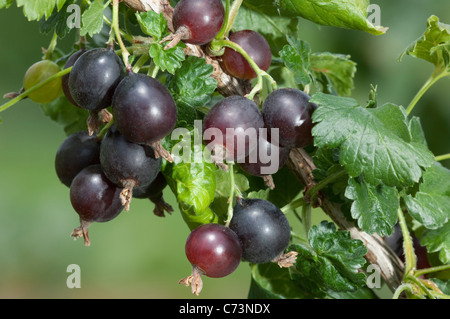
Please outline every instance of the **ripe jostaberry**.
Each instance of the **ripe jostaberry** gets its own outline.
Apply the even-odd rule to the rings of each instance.
[[[275,186],[271,175],[275,174],[280,168],[284,166],[289,156],[290,148],[282,147],[268,141],[268,139],[260,135],[258,139],[257,147],[245,158],[243,162],[238,162],[238,165],[246,172],[251,175],[263,177],[265,184],[270,188],[274,190]]]
[[[161,143],[162,139],[170,133],[176,125],[177,117],[177,108],[174,100],[167,88],[155,79],[147,75],[129,72],[125,78],[120,82],[115,91],[112,102],[112,110],[117,128],[126,139],[133,143],[152,146],[155,150],[155,157],[161,157],[171,162],[173,161],[170,153],[162,147]]]
[[[78,173],[83,169],[91,165],[100,164],[100,142],[96,135],[89,135],[88,131],[79,131],[68,136],[59,147],[56,153],[55,160],[55,168],[57,176],[62,183],[68,187],[70,187],[73,180]]]
[[[78,104],[73,98],[70,92],[69,85],[69,79],[70,73],[66,74],[61,78],[63,91],[67,99],[75,106],[80,107]],[[82,54],[86,52],[86,49],[81,49],[72,54],[66,62],[64,66],[64,69],[66,69],[73,66],[78,59]]]
[[[102,171],[100,164],[96,164],[87,167],[81,171],[74,179],[70,188],[70,198],[72,206],[79,216],[80,220],[80,226],[74,229],[71,236],[75,238],[83,237],[85,246],[90,246],[90,241],[88,228],[92,222],[107,222],[117,217],[122,212],[123,207],[120,196],[122,189],[110,181]]]
[[[212,152],[212,159],[216,164],[226,169],[227,165],[222,165],[223,159],[227,161],[234,161],[243,159],[256,147],[259,130],[264,127],[263,119],[258,107],[253,101],[241,96],[230,96],[216,103],[205,116],[203,130],[204,136],[204,140],[207,144],[208,149]]]
[[[272,203],[266,200],[260,199],[245,199],[239,198],[233,209],[233,216],[230,222],[229,226],[237,235],[241,244],[242,250],[242,258],[248,262],[257,263],[277,262],[282,267],[289,267],[295,262],[297,255],[296,251],[283,254],[290,241],[290,226],[288,220],[280,209]]]
[[[315,104],[309,102],[310,96],[300,90],[292,88],[284,88],[273,91],[269,94],[263,104],[262,111],[265,124],[267,128],[279,128],[279,142],[281,146],[288,147],[304,147],[312,143],[313,139],[311,131],[313,127],[312,114],[317,107]]]
[[[139,186],[144,187],[152,183],[160,171],[161,165],[161,158],[156,158],[154,150],[151,146],[143,145],[130,142],[120,133],[113,124],[102,139],[100,150],[100,161],[102,169],[107,177],[118,186],[123,188],[120,197],[124,206],[128,212],[134,188]]]
[[[180,0],[174,8],[173,17],[173,24],[175,32],[162,40],[161,42],[170,41],[170,43],[166,45],[166,49],[173,47],[181,40],[187,43],[198,45],[203,45],[213,40],[220,30],[224,21],[225,11],[222,2],[219,0]]]
[[[218,224],[204,224],[194,229],[188,237],[185,246],[185,251],[188,259],[192,266],[192,274],[178,282],[187,286],[191,285],[192,293],[199,295],[203,286],[201,276],[205,275],[206,277],[217,278],[224,277],[234,272],[240,263],[242,251],[237,235],[228,227]]]
[[[102,122],[109,122],[111,119],[111,114],[105,109],[111,105],[113,95],[118,84],[125,75],[125,68],[123,62],[111,48],[95,48],[83,53],[75,62],[70,73],[68,83],[70,94],[76,104],[80,107],[88,110],[90,114],[88,121],[88,127],[90,134],[97,131]]]
[[[242,30],[231,34],[229,40],[241,46],[242,48],[258,66],[262,71],[267,71],[271,64],[272,56],[270,47],[266,39],[258,32],[251,30]],[[227,47],[222,57],[222,62],[224,66],[224,70],[231,75],[237,78],[244,79],[254,79],[257,75],[253,68],[243,56],[238,52],[231,48]]]

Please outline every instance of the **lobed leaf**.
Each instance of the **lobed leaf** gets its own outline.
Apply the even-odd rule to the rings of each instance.
[[[80,35],[84,36],[87,34],[92,37],[94,35],[98,33],[102,30],[103,24],[103,13],[104,9],[103,4],[103,0],[94,0],[91,4],[83,13],[81,18],[82,20],[82,26],[80,30]]]
[[[191,56],[190,55],[173,76],[169,76],[166,81],[166,84],[172,95],[178,107],[178,122],[184,122],[185,125],[192,125],[193,121],[197,118],[196,109],[198,107],[206,105],[211,99],[211,97],[217,87],[217,83],[211,76],[214,68],[202,58]]]
[[[306,285],[310,292],[317,296],[324,296],[329,289],[338,292],[355,291],[359,288],[364,286],[365,282],[365,275],[358,270],[366,263],[364,256],[367,252],[367,249],[362,241],[351,239],[349,231],[337,231],[335,225],[326,221],[322,221],[319,225],[315,225],[309,230],[308,239],[311,248],[306,247],[299,244],[292,245],[289,250],[294,250],[298,252],[297,262],[291,269],[292,278],[300,285]]]
[[[431,229],[441,228],[446,223],[447,223],[450,217],[449,206],[450,208],[450,170],[444,167],[440,164],[436,162],[433,166],[427,168],[423,174],[423,180],[419,187],[419,191],[412,195],[405,195],[403,198],[410,214],[425,227]]]
[[[408,48],[398,57],[400,62],[405,55],[408,55],[425,60],[435,65],[436,68],[450,68],[450,25],[439,22],[439,18],[433,14],[427,21],[427,29],[421,37],[408,46]]]
[[[316,124],[313,130],[315,145],[319,147],[340,148],[339,160],[352,178],[363,174],[366,182],[375,186],[383,183],[388,186],[406,187],[418,182],[422,175],[422,168],[431,166],[434,161],[434,156],[424,145],[413,140],[410,132],[406,114],[402,107],[391,104],[386,104],[377,108],[362,108],[357,101],[351,98],[334,96],[321,93],[316,93],[310,101],[320,106],[313,114],[313,120]]]
[[[438,252],[440,261],[445,264],[450,264],[450,222],[448,222],[440,228],[431,230],[425,230],[420,240],[421,244],[427,247],[427,251],[430,253],[434,252]]]
[[[164,44],[152,43],[149,50],[149,54],[153,61],[162,71],[166,71],[172,74],[175,74],[175,71],[180,68],[185,58],[184,50],[178,45],[174,47],[167,50],[164,49]]]
[[[281,59],[289,70],[291,70],[294,74],[294,79],[297,84],[306,85],[313,81],[313,76],[310,64],[311,49],[308,43],[300,39],[294,38],[288,35],[287,39],[289,44],[284,46],[282,50],[279,53]]]
[[[61,0],[38,0],[40,1],[32,0],[17,0],[16,2],[18,7],[23,7],[23,11],[24,15],[29,21],[40,20],[43,16],[48,17],[52,14],[54,7],[58,4],[59,9],[61,6]],[[7,6],[11,4],[9,1],[5,1]]]
[[[159,14],[153,11],[148,11],[146,12],[136,13],[136,17],[142,32],[154,38],[155,42],[157,42],[163,38],[167,33],[167,22],[162,13]]]
[[[339,54],[334,54],[326,52],[321,53],[315,53],[311,55],[310,66],[316,77],[316,79],[320,75],[324,76],[331,87],[330,92],[334,92],[338,95],[343,96],[350,96],[354,86],[353,80],[356,72],[356,63],[349,59],[351,57]]]
[[[394,187],[389,187],[382,184],[375,186],[365,183],[362,178],[355,179],[349,178],[347,187],[345,191],[345,196],[353,201],[351,208],[352,217],[358,221],[358,226],[364,231],[370,234],[376,233],[382,236],[390,236],[397,221],[397,212],[399,207],[398,190]]]
[[[73,13],[71,12],[67,12],[67,7],[74,2],[72,1],[67,1],[62,8],[55,8],[51,16],[46,19],[43,16],[39,22],[40,27],[40,31],[45,34],[55,31],[59,38],[65,37],[71,30],[68,25],[67,22],[68,17]]]

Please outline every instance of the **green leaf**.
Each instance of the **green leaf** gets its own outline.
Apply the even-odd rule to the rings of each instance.
[[[103,24],[103,13],[104,9],[103,4],[103,0],[94,0],[88,8],[83,12],[82,17],[82,26],[80,32],[81,35],[84,36],[87,34],[92,37],[94,35],[98,33],[102,30]]]
[[[178,122],[184,127],[192,125],[193,121],[197,118],[196,108],[207,104],[211,99],[211,97],[217,87],[217,83],[211,76],[213,69],[212,65],[206,63],[205,59],[192,56],[189,56],[186,60],[173,76],[169,76],[166,81],[166,84],[172,95],[177,105],[178,111]]]
[[[322,74],[328,81],[332,87],[331,92],[335,92],[337,95],[344,96],[350,96],[354,86],[353,80],[356,72],[356,63],[350,60],[350,56],[335,54],[326,52],[322,53],[315,53],[311,55],[310,67],[317,77]]]
[[[213,67],[202,58],[191,56],[189,56],[183,64],[177,71],[175,75],[169,77],[166,83],[168,88],[171,92],[177,104],[193,107],[193,108],[206,105],[211,100],[211,96],[214,92],[217,86],[217,82],[211,76],[213,72]]]
[[[439,22],[439,17],[432,15],[427,22],[427,29],[419,39],[414,42],[400,55],[399,60],[403,59],[404,55],[408,55],[425,60],[435,65],[436,68],[442,69],[449,68],[450,62],[450,25]]]
[[[46,19],[44,17],[39,21],[40,27],[40,31],[45,34],[55,31],[59,38],[63,38],[69,33],[71,29],[67,26],[67,19],[72,13],[66,10],[69,5],[73,3],[73,1],[65,2],[64,6],[60,9],[56,8],[55,9],[51,16]]]
[[[251,266],[251,281],[248,299],[293,299],[297,298],[304,299],[310,299],[314,296],[307,291],[301,290],[291,278],[288,270],[284,268],[280,268],[276,263],[267,263],[263,264],[256,264]]]
[[[450,204],[450,170],[444,167],[440,164],[436,162],[433,166],[427,168],[423,174],[423,181],[419,186],[419,191],[413,195],[405,195],[403,198],[410,214],[425,227],[431,229],[441,228],[448,220],[450,216],[449,210]]]
[[[89,115],[87,111],[83,109],[76,107],[70,103],[64,95],[63,95],[51,103],[46,104],[42,104],[41,107],[45,114],[58,124],[62,126],[67,136],[71,134],[82,130],[86,130],[87,126],[86,122]]]
[[[215,169],[214,164],[205,162],[197,163],[186,163],[182,162],[173,166],[172,164],[166,166],[163,172],[167,180],[170,187],[175,195],[181,211],[183,218],[191,230],[203,224],[208,223],[218,222],[218,218],[209,207],[214,199],[215,189]]]
[[[185,54],[183,50],[178,43],[176,46],[167,50],[164,49],[164,44],[152,43],[149,50],[149,54],[155,64],[163,71],[167,71],[172,74],[175,74],[175,71],[180,68],[185,58]]]
[[[304,18],[312,21],[318,24],[349,29],[359,30],[376,35],[384,34],[389,29],[381,26],[375,26],[367,19],[369,6],[370,4],[369,0],[329,0],[325,1],[313,0],[277,0],[277,2],[285,14],[298,15]]]
[[[289,44],[284,46],[282,50],[279,53],[282,61],[283,61],[287,68],[291,70],[294,74],[294,79],[297,84],[307,85],[312,82],[313,74],[310,66],[310,62],[311,50],[309,44],[305,41],[288,36],[287,39]]]
[[[167,33],[167,22],[162,13],[159,14],[153,11],[146,11],[148,12],[136,13],[136,17],[142,32],[154,38],[155,42],[157,42],[163,38]]]
[[[219,196],[228,198],[229,194],[230,194],[231,186],[230,173],[219,169],[215,171],[216,181],[216,192]],[[234,172],[234,179],[235,187],[241,192],[246,192],[249,188],[249,182],[247,178],[242,174]],[[235,169],[234,167],[233,165],[233,169]]]
[[[445,281],[435,278],[431,278],[430,280],[434,282],[441,291],[445,294],[450,295],[450,282],[449,280]]]
[[[413,141],[410,133],[406,113],[402,107],[391,104],[386,104],[377,108],[362,108],[357,101],[351,98],[328,95],[321,93],[316,93],[310,101],[320,106],[313,114],[313,120],[316,124],[313,129],[315,145],[319,147],[340,148],[339,160],[352,178],[363,174],[366,182],[372,185],[378,185],[382,183],[388,186],[406,187],[418,182],[422,175],[422,168],[431,166],[434,161],[434,156],[423,144]]]
[[[390,235],[397,221],[397,212],[399,207],[398,190],[394,187],[389,187],[382,184],[375,186],[365,183],[362,178],[354,179],[349,177],[348,186],[345,192],[346,197],[354,201],[351,207],[352,217],[358,221],[358,226],[364,231],[370,234],[376,233],[381,236],[386,236]]]
[[[170,187],[176,198],[183,218],[188,226],[191,230],[202,224],[209,223],[216,223],[219,221],[218,217],[209,207],[214,200],[215,196],[216,184],[215,165],[206,161],[195,161],[195,155],[197,151],[201,152],[195,144],[195,129],[187,132],[177,140],[172,140],[163,144],[164,147],[174,153],[177,148],[186,149],[189,154],[183,154],[181,158],[176,157],[173,164],[163,160],[162,171]],[[170,143],[173,147],[169,147]]]
[[[366,263],[364,255],[368,252],[362,241],[351,239],[349,231],[337,231],[334,224],[324,221],[317,225],[312,226],[308,235],[308,240],[311,248],[306,247],[299,244],[292,245],[290,249],[298,252],[297,262],[291,269],[291,274],[296,283],[308,291],[319,297],[323,297],[330,290],[338,292],[355,291],[359,288],[365,286],[365,275],[358,270]]]
[[[7,8],[13,4],[13,0],[0,0],[0,9],[5,8]]]
[[[412,139],[414,142],[422,144],[427,147],[427,143],[420,119],[419,117],[413,116],[410,121],[409,125],[409,129],[411,133]]]
[[[442,227],[437,229],[429,230],[425,230],[420,240],[421,245],[426,246],[429,253],[435,252],[439,252],[439,258],[442,263],[446,264],[450,264],[450,222],[448,222]]]
[[[40,20],[43,16],[48,17],[52,14],[54,8],[58,0],[38,0],[40,1],[32,0],[17,0],[16,2],[18,7],[23,7],[23,12],[25,17],[30,21],[36,20]],[[7,3],[8,5],[8,0]]]
[[[239,10],[233,25],[233,30],[237,31],[240,30],[253,30],[265,35],[271,35],[275,37],[285,37],[286,32],[293,21],[291,18],[279,14],[276,7],[271,2],[251,1],[248,0],[243,2]]]

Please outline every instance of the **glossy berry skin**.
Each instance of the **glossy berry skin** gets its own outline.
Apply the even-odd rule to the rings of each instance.
[[[70,135],[65,139],[56,152],[55,161],[55,167],[56,173],[60,181],[65,185],[69,187],[77,174],[83,169],[91,165],[100,164],[100,142],[95,135],[90,136],[88,131],[80,131]]]
[[[185,246],[186,255],[191,264],[201,269],[206,276],[214,278],[224,277],[232,273],[238,266],[240,262],[242,253],[239,241],[236,234],[227,227],[217,224],[204,224],[193,230],[188,237]]]
[[[253,101],[241,96],[230,96],[216,103],[205,116],[203,129],[204,133],[204,140],[207,144],[207,147],[212,151],[214,147],[225,147],[226,153],[226,160],[239,160],[245,158],[257,145],[257,138],[259,133],[259,129],[264,127],[263,119],[258,107]],[[239,141],[243,142],[244,147],[239,147]],[[250,133],[256,133],[251,136]]]
[[[111,220],[118,216],[123,209],[122,203],[119,196],[122,189],[111,182],[102,171],[101,167],[98,163],[97,165],[92,165],[82,170],[74,179],[70,188],[70,199],[73,207],[83,221],[92,222],[106,222]]]
[[[233,216],[229,226],[237,235],[241,244],[243,253],[242,258],[248,262],[257,263],[265,263],[271,261],[282,253],[287,248],[290,238],[290,227],[287,219],[280,209],[272,203],[266,200],[258,199],[239,199],[233,210]]]
[[[70,92],[69,85],[69,77],[70,73],[61,77],[62,85],[62,87],[64,94],[69,101],[74,105],[78,107],[80,107],[74,100]],[[86,50],[85,49],[81,49],[72,54],[66,62],[64,66],[64,69],[66,69],[73,66],[78,59],[82,54],[86,52]]]
[[[175,30],[177,30],[184,25],[190,31],[189,38],[183,40],[187,43],[199,45],[205,44],[211,41],[218,33],[224,21],[225,11],[222,2],[219,0],[182,0],[174,7],[173,18],[173,25]]]
[[[250,30],[242,30],[230,35],[229,40],[236,43],[241,46],[250,57],[258,66],[262,70],[267,71],[271,64],[272,56],[270,47],[266,39],[258,32]],[[245,58],[238,52],[231,48],[227,47],[222,57],[224,68],[226,72],[235,77],[242,79],[252,79],[257,76],[254,70]]]
[[[125,74],[124,66],[122,61],[112,49],[108,48],[96,48],[88,51],[81,55],[74,64],[69,76],[69,87],[70,93],[74,101],[82,108],[92,111],[97,111],[106,108],[110,106],[115,89]]]
[[[173,98],[167,88],[155,79],[143,74],[137,74],[130,71],[127,76],[121,81],[116,90],[112,102],[112,110],[117,127],[122,134],[131,142],[141,144],[151,144],[162,139],[170,133],[175,126],[177,119],[177,109]]]
[[[121,187],[129,187],[133,188],[137,186],[146,186],[152,182],[160,171],[162,158],[155,159],[154,149],[149,146],[132,143],[127,140],[113,125],[105,135],[102,140],[100,150],[100,163],[105,174],[112,182]],[[126,184],[132,182],[130,186]]]
[[[238,165],[246,172],[252,175],[257,176],[264,176],[274,174],[285,164],[289,156],[290,148],[282,147],[276,145],[271,143],[266,139],[259,135],[257,148],[250,152],[243,162],[238,162]]]
[[[46,80],[57,73],[61,71],[59,67],[55,62],[48,60],[43,60],[35,63],[29,67],[25,74],[23,82],[23,88],[26,90]],[[28,98],[37,103],[49,103],[53,101],[61,95],[62,91],[62,85],[61,78],[56,78],[28,95]]]
[[[271,92],[264,102],[262,110],[264,121],[267,128],[279,128],[279,142],[281,146],[288,147],[304,147],[313,142],[313,137],[311,131],[313,127],[313,123],[311,118],[312,114],[317,107],[315,104],[309,102],[310,96],[300,90],[292,88],[284,88]]]

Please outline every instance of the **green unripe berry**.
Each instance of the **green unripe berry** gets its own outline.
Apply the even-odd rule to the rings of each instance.
[[[52,61],[48,60],[43,60],[33,64],[27,71],[24,77],[23,88],[26,90],[44,81],[57,73],[61,71],[58,65]],[[62,94],[62,82],[60,77],[55,79],[36,90],[30,93],[28,96],[31,100],[37,103],[49,103],[53,101],[57,98]]]

